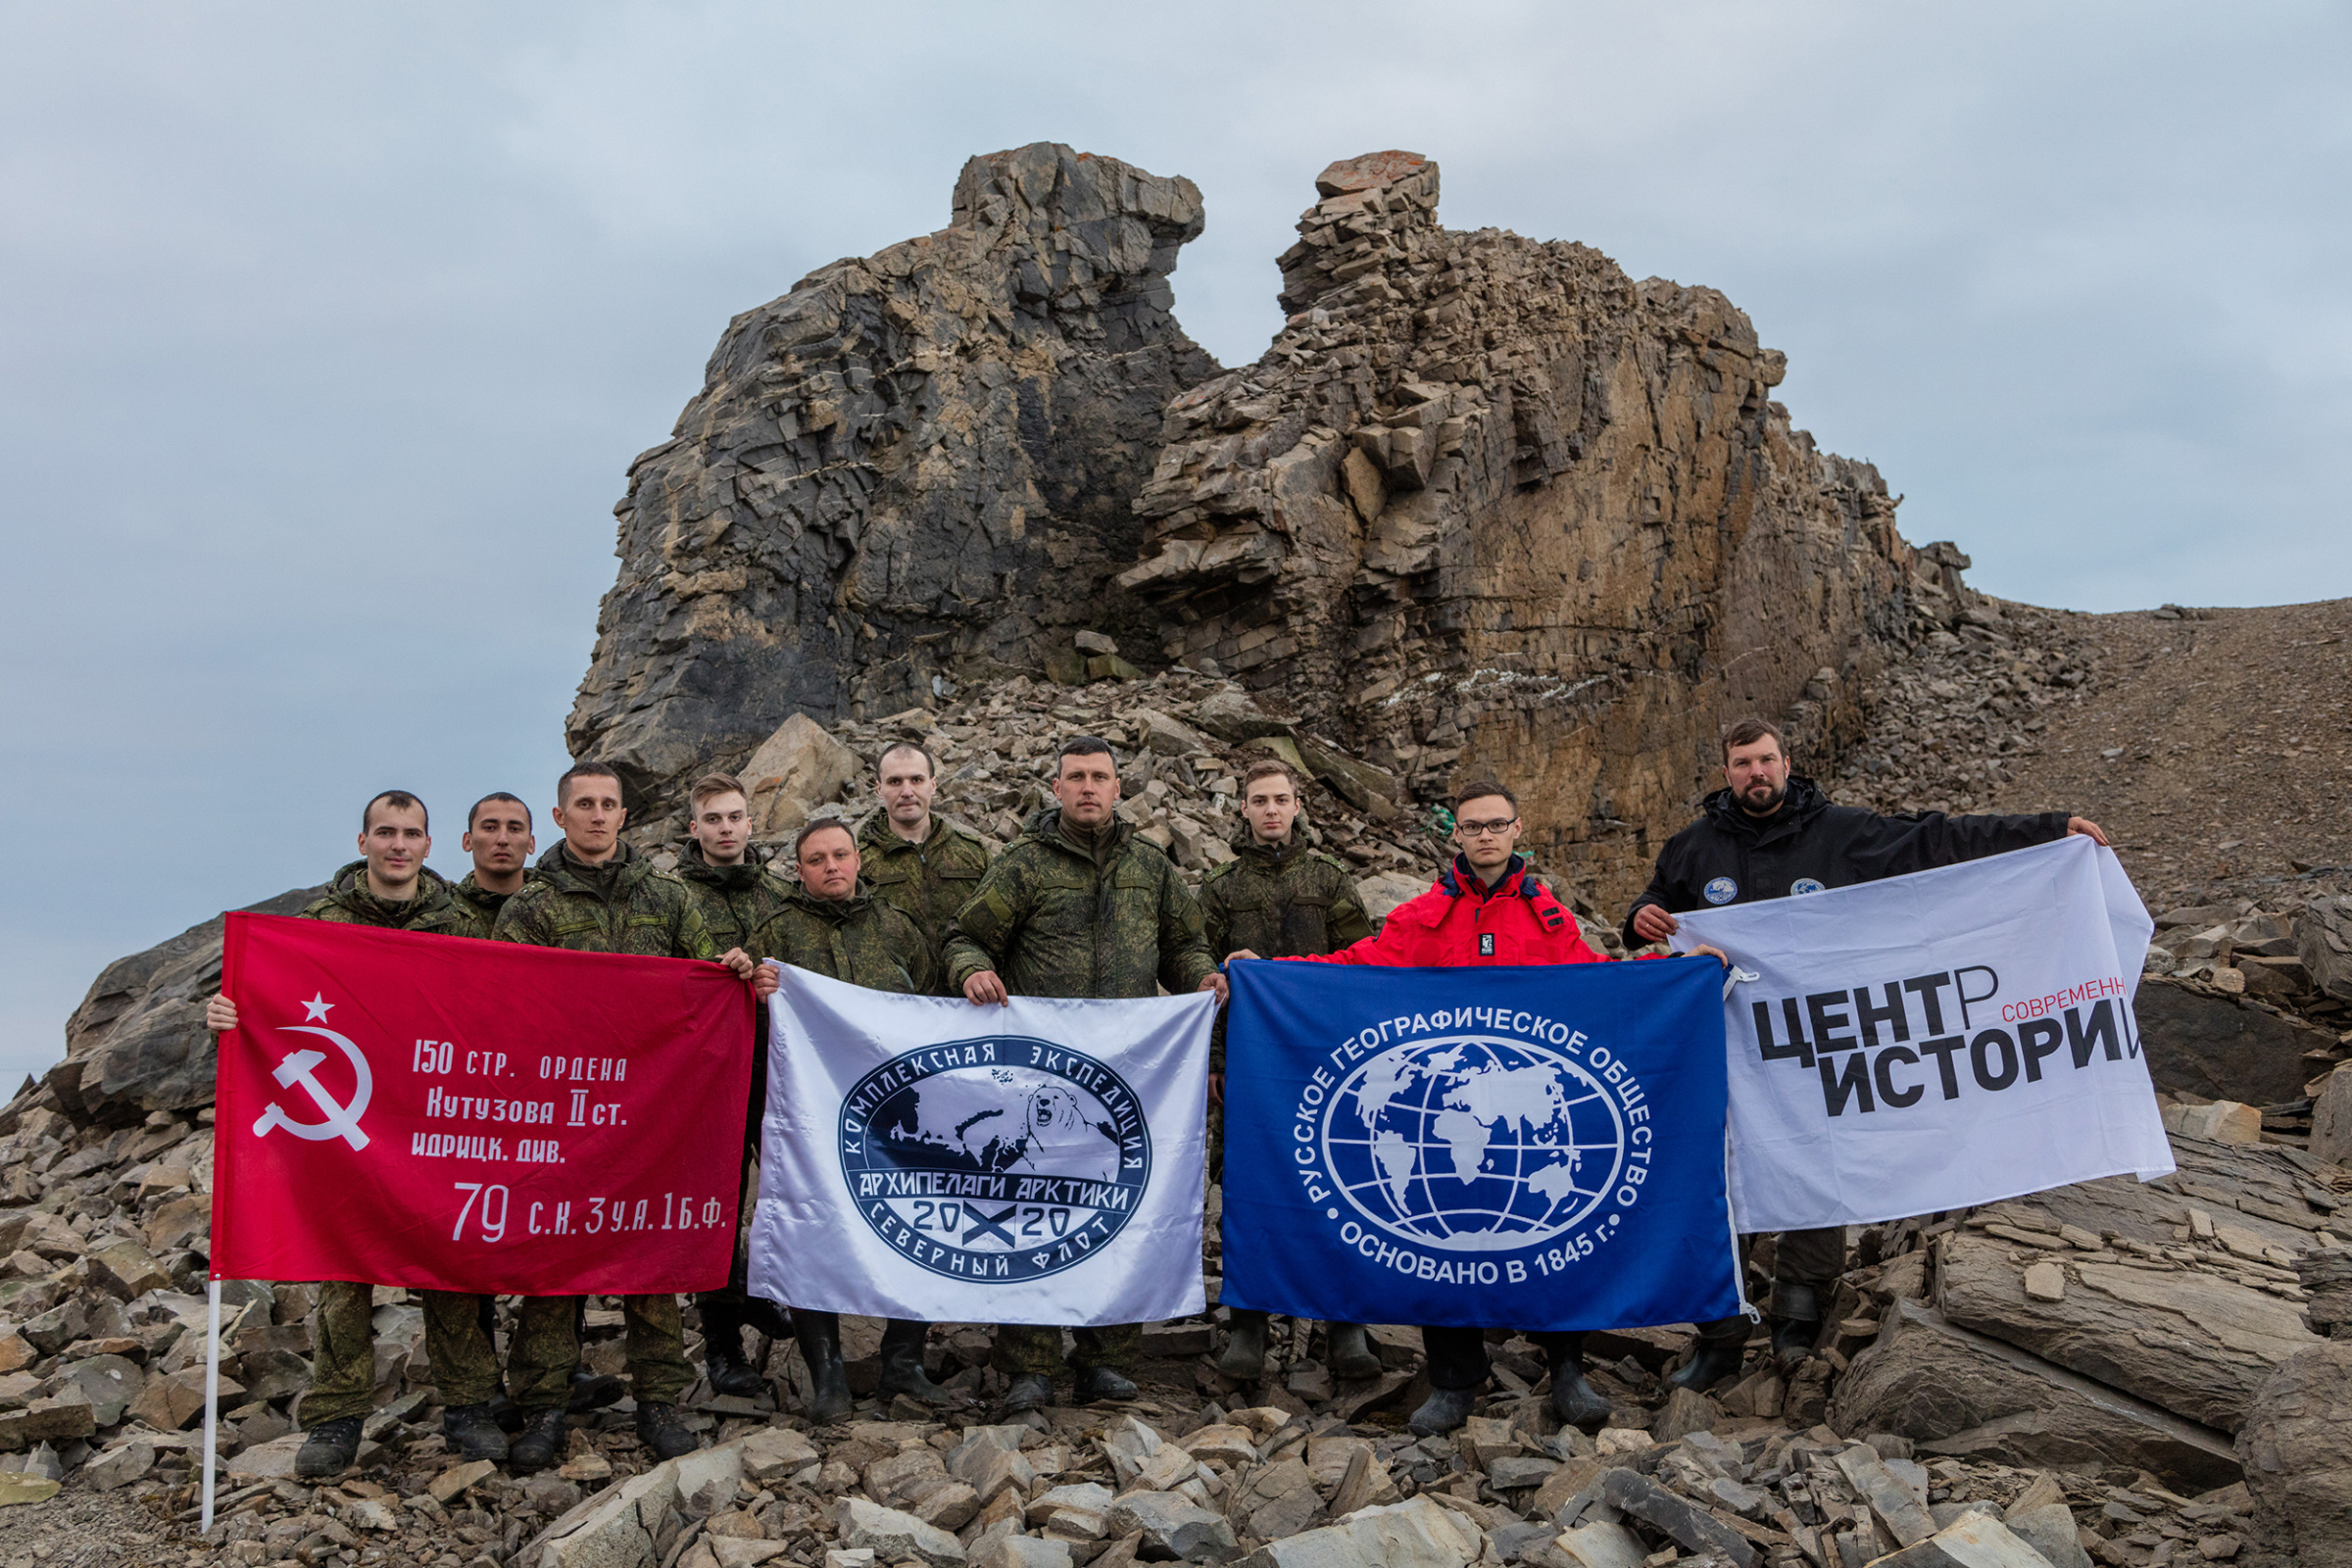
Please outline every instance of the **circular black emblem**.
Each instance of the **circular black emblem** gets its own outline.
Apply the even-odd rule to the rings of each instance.
[[[1148,1124],[1131,1089],[1116,1073],[1092,1056],[1029,1037],[991,1036],[906,1052],[864,1076],[843,1102],[837,1126],[840,1166],[852,1198],[870,1227],[908,1259],[946,1277],[979,1281],[1022,1281],[1055,1273],[1091,1256],[1113,1238],[1137,1209],[1151,1177],[1152,1153]]]

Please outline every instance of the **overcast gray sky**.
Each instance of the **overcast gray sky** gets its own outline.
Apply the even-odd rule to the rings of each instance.
[[[2071,608],[2278,603],[2352,594],[2342,468],[2352,445],[2352,12],[2340,5],[1270,5],[131,4],[0,5],[0,434],[9,591],[1,622],[0,1072],[38,1070],[62,1054],[61,1024],[100,965],[229,906],[314,881],[350,857],[360,802],[395,783],[436,806],[436,865],[456,871],[463,805],[495,787],[545,800],[612,565],[612,507],[630,457],[665,437],[724,322],[819,265],[944,225],[956,172],[970,153],[1054,139],[1199,182],[1209,220],[1174,280],[1184,325],[1226,364],[1254,360],[1278,322],[1276,257],[1325,162],[1393,146],[1441,161],[1446,222],[1589,242],[1630,270],[1721,287],[1791,362],[1780,395],[1826,447],[1881,465],[1912,540],[1958,539],[1986,591]]]

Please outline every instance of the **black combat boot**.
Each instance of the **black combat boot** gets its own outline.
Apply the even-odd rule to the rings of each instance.
[[[923,1321],[888,1320],[882,1340],[879,1391],[884,1396],[904,1395],[930,1405],[943,1406],[953,1403],[955,1396],[931,1381],[922,1362],[927,1326]]]
[[[1106,1366],[1091,1365],[1076,1369],[1073,1402],[1081,1405],[1101,1400],[1122,1401],[1134,1398],[1138,1391],[1136,1385],[1126,1377]]]
[[[794,1331],[811,1380],[812,1391],[808,1415],[818,1426],[840,1421],[852,1411],[854,1401],[847,1384],[839,1338],[839,1318],[837,1313],[798,1310],[793,1313]]]
[[[1258,1310],[1236,1308],[1231,1311],[1232,1325],[1228,1344],[1217,1364],[1217,1371],[1225,1377],[1247,1384],[1256,1384],[1263,1374],[1268,1339],[1269,1313]]]
[[[1364,1380],[1378,1377],[1382,1370],[1382,1362],[1369,1346],[1365,1327],[1361,1324],[1334,1322],[1327,1324],[1327,1359],[1335,1377],[1348,1380]]]
[[[326,1421],[311,1428],[296,1455],[295,1468],[299,1476],[315,1478],[336,1475],[354,1463],[362,1434],[363,1418],[355,1415]]]
[[[565,1409],[546,1408],[526,1412],[522,1432],[511,1445],[509,1456],[511,1467],[520,1474],[543,1470],[555,1464],[562,1457],[568,1419]]]
[[[1820,1308],[1816,1288],[1805,1285],[1776,1284],[1774,1292],[1774,1320],[1772,1346],[1774,1355],[1785,1366],[1795,1365],[1813,1352],[1820,1329]]]
[[[493,1421],[510,1437],[520,1432],[524,1423],[524,1413],[509,1395],[502,1389],[493,1394],[486,1407]]]
[[[1583,1337],[1580,1333],[1562,1336],[1546,1346],[1551,1381],[1549,1402],[1553,1411],[1566,1424],[1591,1433],[1601,1429],[1612,1409],[1608,1401],[1587,1382],[1581,1355]]]
[[[743,1316],[739,1301],[714,1292],[695,1298],[702,1321],[707,1375],[713,1394],[749,1397],[760,1394],[765,1382],[744,1354],[742,1342]]]
[[[584,1413],[609,1406],[618,1401],[623,1393],[622,1381],[616,1376],[597,1374],[582,1366],[576,1366],[570,1374],[568,1407],[571,1413]]]
[[[1477,1396],[1476,1389],[1435,1389],[1429,1398],[1408,1418],[1408,1429],[1417,1437],[1429,1437],[1453,1431],[1463,1426],[1474,1410]]]
[[[1750,1327],[1749,1319],[1743,1315],[1701,1324],[1692,1361],[1668,1376],[1666,1381],[1671,1385],[1701,1392],[1740,1372],[1743,1362],[1743,1348]]]
[[[1037,1373],[1023,1373],[1012,1380],[999,1408],[1002,1415],[1007,1416],[1052,1405],[1054,1393],[1051,1377]]]
[[[501,1428],[489,1404],[485,1403],[444,1408],[443,1432],[447,1448],[468,1460],[485,1459],[502,1462],[508,1458],[510,1446],[507,1435]]]
[[[635,1409],[635,1429],[640,1442],[663,1461],[697,1450],[701,1446],[700,1436],[683,1423],[674,1403],[641,1402]]]

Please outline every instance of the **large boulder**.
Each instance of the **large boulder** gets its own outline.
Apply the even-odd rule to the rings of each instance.
[[[2352,1002],[2352,897],[2313,898],[2294,924],[2296,954],[2314,986],[2326,995],[2339,1001]]]
[[[2352,1448],[2345,1442],[2348,1413],[2352,1413],[2352,1341],[2333,1340],[2306,1348],[2278,1368],[2259,1390],[2237,1444],[2247,1488],[2253,1498],[2261,1537],[2259,1553],[2250,1560],[2270,1568],[2332,1568],[2352,1561]]]
[[[180,1110],[212,1102],[217,1044],[203,1023],[204,1002],[220,988],[225,915],[210,919],[147,950],[115,961],[102,971],[67,1023],[67,1057],[44,1077],[63,1112],[78,1121],[127,1123],[159,1110]],[[294,889],[247,907],[252,913],[292,914],[325,892],[325,888]]]
[[[2334,1045],[2333,1036],[2239,998],[2196,989],[2166,979],[2148,978],[2138,988],[2134,1008],[2149,1072],[2159,1090],[2189,1092],[2207,1099],[2238,1101],[2258,1107],[2300,1100],[2311,1071],[2304,1053]]]

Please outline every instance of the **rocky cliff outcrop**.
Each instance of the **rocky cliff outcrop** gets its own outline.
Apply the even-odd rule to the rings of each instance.
[[[1393,151],[1326,169],[1282,266],[1288,322],[1258,363],[1194,388],[1172,404],[1158,466],[1138,506],[1152,527],[1143,561],[1119,580],[1161,606],[1170,657],[1213,663],[1271,688],[1428,794],[1489,769],[1520,786],[1543,858],[1611,900],[1639,887],[1655,848],[1712,775],[1719,723],[1745,710],[1800,718],[1816,750],[1857,730],[1851,694],[1932,600],[1939,619],[1959,610],[1961,557],[1947,545],[1917,554],[1895,533],[1894,503],[1875,468],[1818,452],[1770,395],[1786,365],[1721,293],[1628,275],[1589,246],[1440,227],[1436,164]]]
[[[1041,668],[1076,626],[1116,625],[1123,602],[1108,580],[1134,561],[1140,529],[1130,503],[1150,473],[1163,406],[1217,368],[1173,321],[1169,281],[1179,247],[1201,231],[1203,208],[1195,186],[1054,144],[971,159],[956,183],[950,226],[865,258],[835,262],[729,324],[670,440],[638,457],[618,507],[620,576],[600,610],[596,650],[566,729],[570,752],[613,763],[637,799],[665,798],[703,766],[739,761],[795,710],[829,721],[864,705],[881,713],[1005,668]]]
[[[1525,785],[1540,853],[1603,898],[1624,895],[1708,777],[1718,724],[1741,710],[1793,719],[1818,748],[1861,732],[1855,694],[1889,650],[1961,612],[1963,555],[1902,542],[1886,485],[1871,466],[1821,454],[1769,396],[1785,362],[1720,293],[1629,276],[1590,247],[1439,226],[1437,165],[1397,151],[1332,166],[1282,263],[1288,323],[1254,367],[1223,373],[1173,321],[1166,274],[1203,218],[1193,186],[1051,145],[973,159],[958,182],[950,228],[819,272],[730,325],[671,441],[638,459],[619,512],[621,567],[567,733],[573,754],[614,762],[640,801],[666,799],[690,770],[741,760],[792,711],[832,720],[884,713],[1016,669],[1072,682],[1130,669],[1073,645],[1078,628],[1248,683],[1328,744],[1367,757],[1423,798],[1489,768]]]

